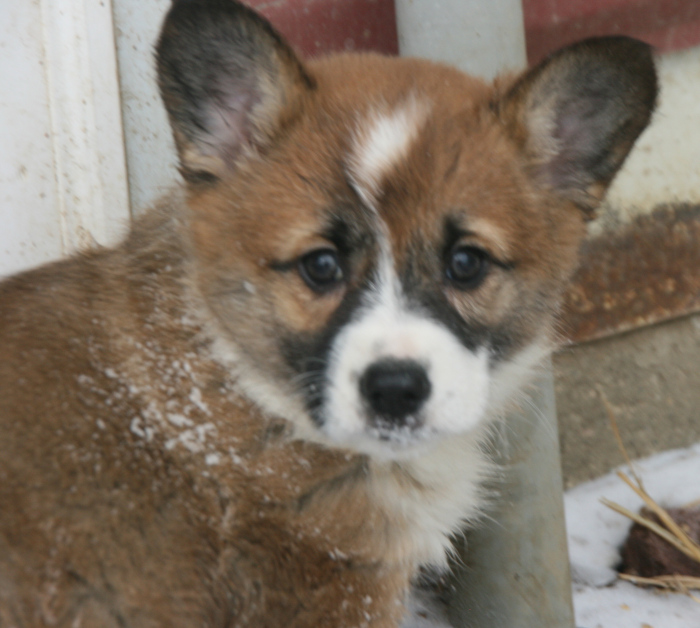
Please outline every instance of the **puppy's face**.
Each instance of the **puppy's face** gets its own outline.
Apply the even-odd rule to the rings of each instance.
[[[574,268],[577,247],[584,230],[584,217],[595,205],[649,117],[656,91],[647,50],[626,40],[614,40],[635,53],[648,73],[639,81],[610,58],[621,52],[590,43],[564,53],[500,90],[450,69],[425,62],[367,56],[340,56],[303,66],[262,20],[237,4],[177,4],[168,19],[159,46],[161,84],[190,188],[191,223],[199,287],[234,352],[243,389],[262,406],[297,421],[301,434],[385,458],[409,455],[435,440],[475,429],[521,385],[523,376],[545,353],[549,329],[563,285]],[[596,74],[599,89],[582,89],[583,73]],[[193,50],[182,53],[183,38]]]

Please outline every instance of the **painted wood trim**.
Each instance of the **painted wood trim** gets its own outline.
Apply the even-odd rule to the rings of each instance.
[[[62,246],[64,255],[94,244],[107,245],[119,240],[127,230],[130,217],[120,102],[111,1],[87,2],[83,0],[40,0],[45,51],[48,97],[57,193],[57,210],[60,216]]]

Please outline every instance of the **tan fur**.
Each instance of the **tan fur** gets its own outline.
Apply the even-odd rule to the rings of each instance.
[[[482,248],[502,262],[475,291],[444,288],[445,298],[467,323],[512,334],[514,354],[545,337],[562,289],[574,266],[585,219],[572,200],[538,179],[527,147],[527,93],[487,85],[449,68],[422,61],[345,54],[301,66],[288,51],[276,49],[260,81],[263,97],[254,103],[249,143],[208,152],[177,118],[178,100],[164,88],[188,185],[135,223],[127,241],[112,250],[96,250],[10,278],[0,288],[0,627],[76,627],[394,627],[399,625],[409,584],[421,562],[436,559],[436,549],[423,547],[416,509],[429,509],[449,492],[419,461],[381,461],[327,444],[315,434],[296,381],[280,351],[280,338],[304,338],[325,328],[376,259],[376,243],[363,244],[354,252],[345,284],[322,295],[311,292],[296,269],[295,260],[327,243],[322,233],[330,212],[350,213],[359,233],[377,234],[378,224],[385,225],[397,267],[416,265],[416,279],[432,289],[444,279],[438,261],[446,215],[466,219],[464,243]],[[347,168],[361,122],[377,111],[392,111],[410,101],[422,111],[409,147],[374,183],[376,207],[362,207]],[[449,439],[435,455],[477,456],[479,437]]]

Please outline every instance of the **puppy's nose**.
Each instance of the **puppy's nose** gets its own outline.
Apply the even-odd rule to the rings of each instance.
[[[431,385],[424,367],[414,361],[406,360],[385,359],[377,362],[368,367],[360,380],[360,391],[372,410],[382,417],[396,421],[416,413],[428,398],[431,391]]]

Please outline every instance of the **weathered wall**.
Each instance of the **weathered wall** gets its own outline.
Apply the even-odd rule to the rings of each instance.
[[[685,447],[700,440],[700,315],[694,315],[563,350],[554,357],[556,403],[558,412],[564,476],[567,487],[598,476],[623,463],[599,391],[603,393],[612,406],[618,427],[631,457],[642,457],[664,450]]]

